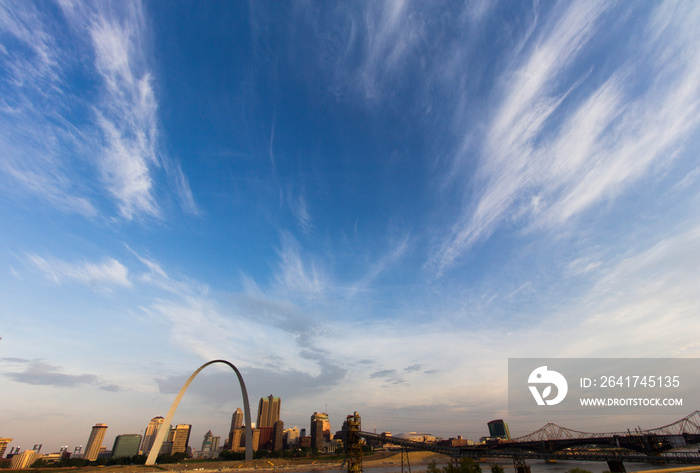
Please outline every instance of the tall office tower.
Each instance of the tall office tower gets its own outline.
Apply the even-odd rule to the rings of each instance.
[[[312,416],[310,429],[311,431],[311,447],[320,450],[322,450],[324,446],[323,429],[323,421],[319,420],[314,420]]]
[[[274,423],[272,438],[272,450],[277,451],[282,450],[284,446],[283,440],[284,428],[284,424],[282,420],[279,420]]]
[[[244,423],[244,415],[243,411],[238,407],[232,416],[231,425],[228,436],[224,443],[224,450],[230,450],[235,451],[233,444],[234,431],[242,428]]]
[[[202,458],[210,458],[212,450],[212,441],[213,435],[210,429],[204,436],[204,437],[201,449],[201,454]]]
[[[11,438],[0,438],[0,459],[2,459],[5,452],[8,444],[14,440]]]
[[[489,433],[491,438],[497,438],[510,439],[509,429],[506,423],[502,419],[492,420],[493,421],[488,422]]]
[[[243,411],[239,408],[238,407],[234,413],[233,412],[230,431],[237,429],[242,427],[244,423],[244,415]]]
[[[83,458],[89,461],[95,461],[98,457],[106,431],[108,427],[106,424],[99,423],[94,426],[93,427],[86,446],[85,451]]]
[[[171,454],[180,453],[187,453],[188,443],[191,429],[191,425],[187,424],[177,424],[175,429],[171,430],[169,439],[172,443],[172,447]]]
[[[116,436],[111,455],[111,458],[132,457],[138,454],[141,443],[141,434],[123,434]]]
[[[267,398],[261,398],[259,404],[256,428],[273,427],[276,421],[280,420],[281,401],[279,397],[274,397],[271,395]]]
[[[144,435],[142,444],[141,449],[143,455],[148,455],[155,440],[157,434],[161,426],[163,425],[164,419],[162,416],[157,416],[152,418],[147,427]]]
[[[325,413],[314,412],[314,413],[311,417],[311,436],[313,440],[314,434],[314,423],[317,421],[321,421],[322,424],[319,435],[323,438],[323,443],[330,443],[331,439],[331,428],[328,415]]]

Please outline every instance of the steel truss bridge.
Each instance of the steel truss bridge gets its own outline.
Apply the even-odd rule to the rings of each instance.
[[[486,444],[455,447],[415,441],[362,431],[358,434],[367,440],[397,445],[409,450],[433,451],[455,457],[488,458],[513,458],[516,464],[524,465],[525,460],[538,459],[549,460],[606,461],[613,472],[625,471],[622,462],[693,464],[700,464],[700,452],[673,452],[674,449],[700,444],[700,411],[695,411],[690,415],[671,424],[654,429],[644,430],[637,429],[633,432],[592,433],[573,430],[550,423],[527,435],[509,440],[487,442]]]

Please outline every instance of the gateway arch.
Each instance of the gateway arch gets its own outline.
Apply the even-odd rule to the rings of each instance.
[[[253,460],[251,417],[248,396],[244,381],[238,369],[231,363],[225,360],[213,360],[204,364],[195,371],[189,378],[183,386],[172,404],[165,419],[157,434],[146,461],[145,465],[154,465],[164,440],[165,435],[168,430],[165,426],[171,425],[174,414],[183,396],[193,379],[206,367],[215,363],[221,363],[230,367],[237,375],[241,388],[244,406],[245,430],[245,460]]]

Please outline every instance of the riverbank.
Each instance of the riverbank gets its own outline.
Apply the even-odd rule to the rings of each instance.
[[[326,457],[322,456],[314,458],[289,458],[259,459],[248,461],[224,461],[214,460],[208,461],[198,460],[152,466],[138,465],[118,465],[91,467],[53,468],[45,468],[18,470],[6,470],[15,473],[66,473],[70,471],[79,471],[79,473],[156,473],[169,472],[234,473],[235,471],[246,472],[258,470],[264,470],[270,473],[285,471],[318,471],[339,470],[343,463],[343,457],[333,456]],[[393,452],[377,452],[363,456],[363,465],[367,468],[391,467],[395,465],[401,465],[401,454]],[[450,457],[430,452],[409,452],[409,462],[413,465],[425,465],[434,460],[440,463],[446,463]]]
[[[63,468],[49,468],[18,470],[6,470],[13,473],[186,473],[226,473],[249,472],[260,470],[266,473],[301,472],[338,473],[343,463],[343,457],[333,456],[325,457],[321,456],[316,458],[260,459],[249,461],[205,461],[201,460],[152,466],[138,465],[116,465],[101,467]],[[377,452],[363,456],[363,469],[368,473],[401,473],[401,452]],[[604,473],[608,466],[602,462],[561,462],[553,464],[547,464],[543,462],[529,462],[533,473],[564,473],[574,467],[581,468],[596,473]],[[430,462],[435,461],[440,467],[451,461],[449,456],[431,452],[408,452],[408,462],[412,473],[423,473]],[[628,473],[700,473],[700,465],[656,469],[653,465],[627,464]],[[498,463],[508,472],[513,470],[512,462],[500,459],[480,462],[483,473],[490,473],[491,464]],[[406,471],[408,465],[404,464]]]
[[[190,471],[195,470],[205,472],[224,472],[228,470],[248,471],[255,470],[269,470],[273,471],[294,470],[314,471],[339,469],[343,463],[343,457],[318,457],[316,458],[299,458],[259,459],[250,461],[210,462],[198,462],[158,465],[164,471]],[[396,452],[379,452],[363,456],[363,465],[368,468],[381,467],[387,467],[401,464],[401,454]],[[409,462],[413,465],[426,465],[434,460],[440,463],[446,463],[450,460],[448,456],[431,452],[409,452]],[[139,469],[137,473],[148,473],[144,466],[144,470]],[[104,468],[100,468],[100,473],[107,473]],[[108,473],[123,473],[118,470],[112,471]],[[87,473],[97,473],[95,472],[83,472]]]

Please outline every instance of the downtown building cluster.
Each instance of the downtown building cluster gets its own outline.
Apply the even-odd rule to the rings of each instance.
[[[204,436],[200,451],[190,447],[191,424],[165,425],[165,420],[161,415],[151,419],[143,434],[123,434],[117,435],[111,450],[102,445],[108,426],[102,423],[95,424],[92,428],[85,448],[78,446],[71,453],[66,445],[58,453],[40,454],[41,445],[36,445],[31,449],[22,451],[20,446],[12,447],[7,456],[10,468],[15,469],[28,468],[38,460],[43,460],[47,464],[56,463],[63,459],[72,458],[82,458],[90,462],[105,459],[129,458],[139,455],[148,455],[154,447],[156,437],[162,428],[167,430],[158,455],[166,455],[207,459],[215,459],[224,451],[239,453],[245,451],[245,427],[244,412],[239,408],[233,413],[229,431],[222,444],[220,436],[214,436],[210,429]],[[284,422],[280,419],[281,399],[272,395],[261,399],[258,406],[257,421],[252,427],[252,447],[254,451],[263,450],[274,451],[304,449],[315,449],[320,452],[333,451],[340,441],[332,436],[329,419],[326,413],[313,412],[310,419],[309,436],[306,429],[296,427],[285,429]],[[12,442],[12,438],[0,438],[0,461],[4,458],[6,448]]]

